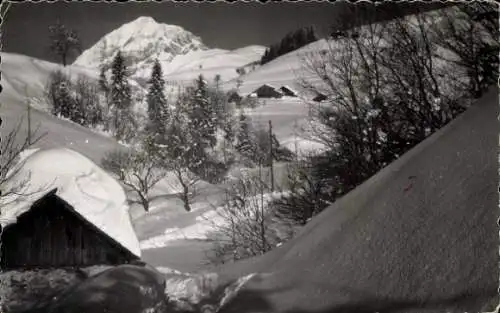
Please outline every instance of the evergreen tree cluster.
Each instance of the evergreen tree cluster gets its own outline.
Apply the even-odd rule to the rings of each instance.
[[[305,27],[300,29],[293,32],[287,34],[278,44],[272,45],[266,50],[261,60],[261,65],[265,64],[285,54],[296,50],[308,44],[318,40],[313,27]]]
[[[46,89],[47,97],[52,106],[52,113],[57,116],[68,119],[83,126],[90,126],[95,127],[103,123],[104,118],[102,109],[99,103],[98,92],[98,87],[83,76],[78,77],[76,83],[73,83],[68,76],[61,71],[54,71],[50,76]]]

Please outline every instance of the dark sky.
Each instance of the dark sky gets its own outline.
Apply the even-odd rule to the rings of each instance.
[[[237,2],[232,4],[224,2],[212,3],[204,2],[200,3],[192,2],[181,3],[175,2],[113,3],[77,2],[67,3],[62,1],[53,3],[18,3],[11,6],[3,26],[4,51],[24,54],[47,60],[54,60],[48,49],[48,26],[57,19],[77,31],[81,38],[84,48],[88,48],[99,40],[103,35],[140,16],[152,16],[157,22],[178,25],[200,37],[207,46],[217,48],[232,49],[254,44],[267,45],[278,41],[287,33],[303,26],[315,26],[324,30],[334,18],[335,5],[327,2],[277,2],[264,4],[257,2]]]

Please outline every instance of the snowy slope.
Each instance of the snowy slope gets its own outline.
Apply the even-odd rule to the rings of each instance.
[[[11,176],[4,187],[4,191],[7,195],[0,199],[2,210],[0,218],[0,222],[3,227],[15,222],[17,217],[28,210],[33,202],[39,199],[52,190],[57,187],[56,195],[67,202],[86,219],[118,242],[137,256],[141,255],[139,244],[128,214],[128,207],[125,192],[118,182],[91,161],[82,155],[72,150],[64,148],[33,151],[28,152],[18,165],[19,167],[7,176]],[[8,195],[9,191],[14,191],[17,193]]]
[[[78,66],[68,66],[64,69],[61,65],[18,54],[6,53],[0,53],[2,61],[0,65],[2,73],[2,87],[13,97],[24,100],[26,94],[36,102],[38,103],[41,109],[47,109],[47,106],[43,103],[45,98],[44,92],[50,73],[56,71],[60,70],[69,75],[71,79],[75,79],[80,75],[84,76],[91,80],[97,80],[99,73],[95,70]]]
[[[129,64],[132,76],[139,81],[144,81],[149,77],[152,65],[155,59],[159,60],[162,64],[166,80],[172,80],[187,84],[201,73],[211,79],[218,74],[226,81],[237,76],[236,69],[258,60],[263,55],[265,48],[261,46],[250,46],[232,51],[220,49],[210,49],[203,44],[200,38],[178,26],[159,23],[150,17],[140,17],[123,25],[102,38],[94,45],[82,53],[73,64],[94,69],[98,69],[101,66],[109,67],[118,50],[122,52]]]
[[[312,52],[316,53],[329,47],[329,45],[327,41],[323,39],[312,43],[299,49],[281,56],[261,66],[255,70],[239,77],[242,83],[239,89],[242,95],[248,95],[263,84],[270,84],[279,88],[284,85],[288,85],[292,88],[300,91],[299,87],[296,83],[297,77],[301,72],[302,66],[302,57],[308,53]],[[237,80],[234,79],[224,84],[224,89],[229,90],[237,87]]]
[[[169,64],[165,66],[168,79],[188,84],[200,74],[204,75],[208,80],[213,80],[216,75],[220,75],[222,81],[226,81],[231,80],[239,76],[237,69],[245,67],[258,61],[264,53],[265,48],[260,46],[251,46],[230,51],[219,49],[214,49],[197,53],[190,53],[183,56],[178,56]]]
[[[498,303],[498,264],[497,260],[498,238],[497,211],[490,209],[498,206],[497,182],[498,170],[498,87],[493,89],[462,115],[415,147],[312,219],[295,238],[263,256],[222,266],[218,272],[221,279],[233,280],[251,273],[270,273],[267,278],[249,283],[221,313],[246,312],[463,312],[493,312]],[[477,271],[477,264],[481,264],[481,271]]]
[[[283,55],[238,78],[233,79],[224,83],[224,90],[236,89],[237,85],[237,81],[241,80],[241,85],[239,89],[241,95],[248,95],[263,84],[268,84],[278,87],[288,85],[300,92],[306,97],[315,96],[304,93],[297,82],[298,78],[306,78],[308,81],[321,83],[317,77],[311,77],[310,73],[304,71],[304,58],[308,58],[312,54],[318,56],[319,53],[325,52],[328,57],[336,57],[335,51],[342,48],[343,44],[341,40],[325,39],[321,39],[296,50]],[[436,54],[447,59],[457,58],[453,53],[438,46]],[[439,23],[438,10],[425,13],[427,23],[435,22]],[[444,72],[451,71],[445,67],[444,61],[436,57],[433,61],[435,67]],[[451,7],[441,10],[447,12],[452,16],[460,17],[456,7]],[[477,35],[487,40],[491,40],[486,32],[478,25]],[[417,29],[416,15],[410,15],[405,18]],[[444,84],[441,88],[448,88]],[[380,44],[385,42],[381,39]],[[455,67],[453,70],[458,71]]]

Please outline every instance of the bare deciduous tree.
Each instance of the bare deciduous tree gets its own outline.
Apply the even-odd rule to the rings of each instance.
[[[287,165],[287,178],[288,192],[271,202],[272,210],[278,220],[294,225],[304,226],[310,219],[321,211],[331,203],[325,200],[324,193],[328,192],[328,183],[320,177],[319,173],[315,173],[316,169],[313,165],[318,165],[318,160],[314,163],[316,156],[312,153],[308,157],[292,162]]]
[[[157,160],[155,155],[150,154],[145,151],[128,151],[116,150],[109,153],[103,158],[102,163],[103,168],[115,174],[123,184],[134,191],[139,198],[139,202],[147,213],[149,211],[150,205],[149,193],[156,184],[166,176],[166,172],[159,166],[160,162]]]
[[[55,24],[49,27],[50,37],[50,48],[52,52],[61,58],[62,63],[64,67],[66,66],[69,58],[73,52],[77,52],[81,53],[81,45],[79,37],[75,30],[69,29],[63,24],[59,20]]]
[[[2,136],[1,144],[0,165],[0,197],[7,197],[13,195],[26,195],[26,188],[30,178],[29,174],[20,181],[15,182],[15,184],[10,184],[9,180],[17,174],[22,168],[20,167],[18,162],[22,152],[36,145],[45,135],[45,133],[39,134],[39,126],[29,133],[24,133],[22,132],[24,118],[21,118],[15,127],[10,130],[5,136]]]
[[[477,98],[481,96],[490,85],[495,82],[498,75],[498,25],[495,26],[497,31],[490,32],[488,24],[478,22],[475,17],[481,13],[473,14],[474,11],[479,11],[484,4],[477,3],[470,5],[458,5],[455,11],[445,10],[439,11],[439,22],[432,23],[432,30],[437,38],[439,45],[453,53],[457,57],[451,58],[441,55],[439,57],[449,62],[455,63],[466,70],[469,81],[469,91],[472,96]],[[497,25],[498,23],[498,11],[497,13]]]
[[[161,165],[164,170],[173,174],[181,187],[180,191],[177,195],[182,202],[186,211],[191,211],[191,203],[193,199],[197,194],[196,187],[201,178],[190,169],[200,167],[204,161],[195,141],[192,138],[190,133],[196,130],[189,129],[187,117],[183,113],[178,101],[178,108],[173,112],[167,128],[167,137],[154,141],[149,139],[148,148],[149,153],[156,155],[161,160]]]

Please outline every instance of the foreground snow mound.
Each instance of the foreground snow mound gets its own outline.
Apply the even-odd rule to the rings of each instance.
[[[164,268],[158,269],[165,273],[165,292],[172,306],[179,310],[190,312],[201,312],[205,313],[217,311],[232,301],[244,285],[251,279],[260,275],[255,273],[247,275],[227,284],[222,284],[218,274],[211,272],[197,274],[183,273]]]
[[[56,195],[68,203],[86,219],[136,255],[140,256],[139,243],[130,220],[125,192],[118,182],[86,157],[72,150],[65,148],[29,151],[8,175],[9,179],[3,188],[6,196],[0,199],[1,214],[0,223],[3,227],[15,222],[20,215],[29,210],[34,202],[53,190],[57,188]]]

